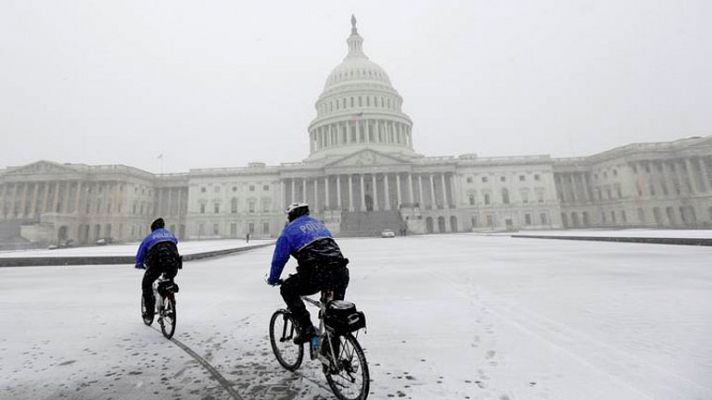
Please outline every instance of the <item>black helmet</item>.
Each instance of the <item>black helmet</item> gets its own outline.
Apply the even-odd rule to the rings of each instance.
[[[309,215],[309,207],[307,203],[292,203],[287,207],[286,212],[288,217],[288,221],[290,222],[299,217],[303,215]]]
[[[160,218],[158,218],[152,222],[150,227],[151,229],[151,231],[156,231],[154,230],[160,229],[165,227],[165,223],[163,219],[159,217]]]

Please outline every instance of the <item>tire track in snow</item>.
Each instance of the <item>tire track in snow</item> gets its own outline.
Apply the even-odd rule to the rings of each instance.
[[[210,373],[231,396],[236,400],[244,400],[232,387],[229,381],[216,370],[211,364],[198,354],[177,339],[173,338],[169,340],[192,357]]]

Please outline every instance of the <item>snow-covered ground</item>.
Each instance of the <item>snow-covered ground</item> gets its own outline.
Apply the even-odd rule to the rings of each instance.
[[[343,251],[352,261],[348,297],[367,313],[368,333],[358,337],[366,349],[372,375],[371,398],[456,399],[712,399],[712,269],[709,264],[711,250],[707,247],[545,240],[462,234],[383,239],[341,239]],[[273,251],[268,247],[233,256],[187,263],[179,276],[177,339],[211,364],[212,373],[177,345],[164,339],[157,330],[144,326],[138,317],[140,272],[126,266],[29,267],[0,269],[0,399],[333,399],[317,364],[308,360],[295,375],[281,368],[272,355],[266,335],[270,313],[282,306],[278,290],[262,283]],[[224,389],[226,383],[240,398]],[[214,372],[225,378],[216,381]]]
[[[140,243],[135,243],[114,245],[83,247],[64,248],[51,250],[45,249],[26,250],[0,251],[0,257],[61,257],[84,256],[131,256],[135,255]],[[269,242],[265,240],[252,240],[248,243],[243,240],[234,240],[187,241],[178,243],[180,253],[185,255],[203,252],[244,247]]]

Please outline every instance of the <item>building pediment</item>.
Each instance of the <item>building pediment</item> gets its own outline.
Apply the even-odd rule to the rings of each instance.
[[[79,171],[73,167],[49,161],[39,161],[23,166],[10,168],[4,173],[8,176],[42,174],[55,175],[70,174],[75,174]]]
[[[358,152],[351,154],[339,159],[326,164],[325,167],[344,167],[365,166],[390,165],[409,164],[408,160],[401,159],[394,156],[385,154],[371,149],[365,149]]]

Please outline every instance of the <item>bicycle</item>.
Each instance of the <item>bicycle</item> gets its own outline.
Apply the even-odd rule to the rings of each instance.
[[[141,295],[141,313],[143,321],[148,327],[152,324],[155,315],[158,315],[158,322],[161,328],[162,333],[167,339],[171,339],[175,331],[177,314],[176,311],[176,302],[175,295],[179,290],[178,285],[174,283],[171,279],[167,279],[163,273],[153,284],[153,289],[155,301],[155,310],[154,314],[150,319],[145,317],[146,313],[145,301]]]
[[[358,330],[365,327],[365,317],[363,313],[356,311],[354,303],[333,299],[333,291],[323,290],[319,301],[304,296],[301,298],[308,303],[319,308],[318,347],[314,347],[313,343],[309,341],[311,358],[320,360],[322,366],[322,370],[331,389],[340,400],[366,400],[369,394],[370,378],[367,362],[363,350],[357,340]],[[296,331],[294,320],[289,310],[279,309],[273,313],[270,322],[270,340],[273,351],[280,365],[290,371],[296,371],[300,366],[304,357],[304,344],[295,344],[293,341]]]

